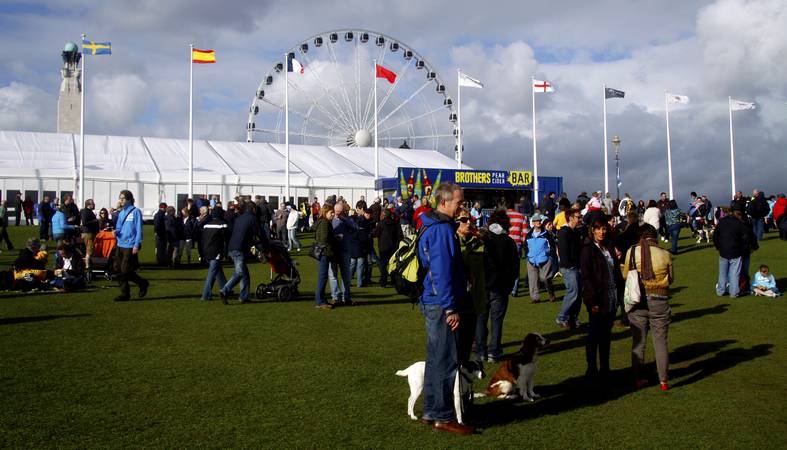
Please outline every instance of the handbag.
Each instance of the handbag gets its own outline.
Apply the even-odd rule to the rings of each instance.
[[[641,289],[638,271],[637,272],[635,257],[635,251],[636,247],[633,247],[630,252],[629,269],[625,284],[624,297],[624,309],[627,314],[633,307],[640,303],[642,294],[641,293]]]
[[[309,252],[309,256],[319,261],[323,255],[324,252],[327,246],[318,242],[314,241],[312,245]]]

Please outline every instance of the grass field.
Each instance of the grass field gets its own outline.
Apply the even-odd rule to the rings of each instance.
[[[672,324],[669,337],[672,391],[661,393],[656,386],[634,392],[630,376],[630,333],[624,329],[613,329],[612,359],[614,386],[605,391],[590,390],[580,381],[585,369],[583,332],[557,329],[554,320],[559,304],[530,304],[527,294],[511,299],[504,329],[505,350],[513,353],[526,332],[539,331],[553,341],[540,358],[535,390],[545,397],[534,403],[477,399],[473,414],[481,432],[469,437],[438,434],[406,417],[407,382],[393,373],[425,357],[423,316],[391,291],[374,287],[353,289],[357,307],[321,311],[313,308],[314,264],[304,253],[296,254],[303,276],[301,300],[287,303],[261,302],[245,305],[198,301],[205,269],[170,270],[153,268],[152,230],[147,227],[142,275],[153,282],[145,300],[115,304],[116,286],[99,281],[87,292],[34,294],[0,293],[0,447],[137,448],[232,447],[270,448],[787,448],[787,315],[784,299],[716,297],[713,288],[718,269],[717,254],[711,246],[694,244],[685,234],[676,261]],[[783,290],[787,285],[786,243],[769,235],[752,258],[752,265],[769,264]],[[252,287],[268,278],[268,266],[252,264]],[[12,239],[19,246],[34,228],[11,228]],[[0,253],[0,267],[7,267],[17,253]],[[652,346],[648,344],[648,358],[655,383]]]

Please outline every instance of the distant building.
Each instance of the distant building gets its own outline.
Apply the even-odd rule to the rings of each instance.
[[[72,42],[68,42],[64,47],[62,54],[63,64],[61,71],[62,80],[59,94],[58,107],[57,132],[64,133],[79,134],[80,130],[81,88],[81,70],[78,65],[81,57],[78,46]]]

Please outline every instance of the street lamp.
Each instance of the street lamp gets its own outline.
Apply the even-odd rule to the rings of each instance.
[[[615,148],[616,175],[616,199],[620,198],[619,194],[620,182],[620,178],[619,155],[619,149],[621,141],[619,136],[615,135],[611,141]]]

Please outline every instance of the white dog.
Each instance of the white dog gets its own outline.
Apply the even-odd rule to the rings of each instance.
[[[463,424],[464,399],[471,401],[473,397],[472,388],[472,381],[475,379],[480,379],[484,378],[483,368],[480,363],[473,361],[459,367],[455,380],[453,393],[454,401],[454,405],[458,422]],[[410,395],[408,399],[408,408],[407,413],[412,420],[417,420],[418,418],[414,413],[414,406],[423,389],[424,382],[425,362],[420,361],[413,364],[407,368],[396,372],[396,376],[407,377],[410,390]]]

